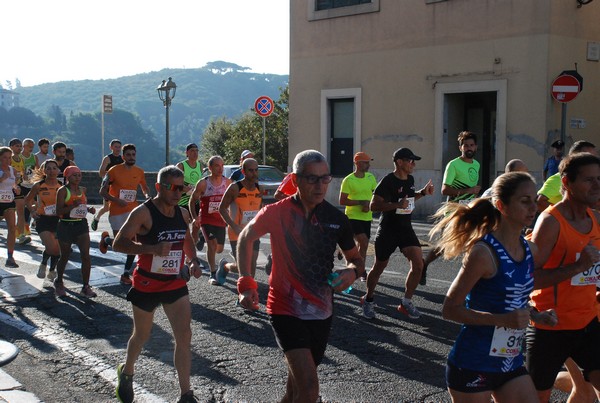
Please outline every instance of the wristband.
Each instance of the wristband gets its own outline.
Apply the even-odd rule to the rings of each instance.
[[[239,294],[241,294],[248,290],[252,289],[256,289],[259,287],[258,286],[254,278],[250,276],[243,276],[238,278],[237,285],[237,289]]]

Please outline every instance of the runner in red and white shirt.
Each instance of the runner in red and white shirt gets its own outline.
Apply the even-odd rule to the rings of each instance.
[[[216,262],[216,253],[222,253],[224,248],[226,224],[220,214],[219,209],[222,198],[226,190],[231,183],[230,179],[223,176],[223,159],[219,156],[212,156],[208,162],[208,168],[210,175],[198,182],[195,187],[189,201],[189,209],[190,213],[193,218],[193,231],[197,231],[199,227],[201,227],[207,246],[207,258],[211,274],[208,282],[212,285],[219,285],[216,276],[217,267]],[[198,215],[194,207],[197,200],[200,202],[200,214]]]

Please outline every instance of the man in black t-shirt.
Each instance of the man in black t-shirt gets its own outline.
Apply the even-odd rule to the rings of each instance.
[[[384,177],[376,187],[370,205],[373,212],[378,211],[382,213],[375,238],[375,262],[367,277],[367,293],[360,299],[363,306],[363,315],[369,319],[375,318],[373,294],[380,276],[383,272],[393,252],[398,248],[410,262],[411,267],[405,282],[405,295],[398,307],[399,311],[415,319],[419,318],[421,314],[412,303],[412,297],[419,283],[423,266],[423,258],[420,243],[412,227],[411,218],[416,200],[433,193],[433,185],[431,180],[419,191],[415,193],[414,179],[412,175],[415,165],[415,161],[422,158],[415,155],[407,148],[400,148],[394,152],[393,159],[395,170]]]

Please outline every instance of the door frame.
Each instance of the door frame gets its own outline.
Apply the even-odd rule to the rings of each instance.
[[[506,143],[507,135],[506,131],[507,109],[507,79],[499,79],[497,80],[489,80],[447,83],[437,83],[435,87],[434,140],[434,169],[441,171],[446,168],[442,166],[444,145],[443,144],[444,137],[445,99],[446,94],[485,92],[496,92],[496,118],[495,137],[496,141],[495,162],[496,160],[495,172],[499,171],[501,166],[503,171],[506,163]]]

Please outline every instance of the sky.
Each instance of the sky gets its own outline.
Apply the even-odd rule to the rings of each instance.
[[[171,68],[200,68],[208,62],[220,60],[237,64],[258,73],[289,74],[289,0],[171,0],[167,1],[147,0],[18,0],[4,3],[2,7],[1,31],[0,85],[7,89],[7,80],[12,82],[13,88],[18,78],[23,87],[60,81],[93,79],[108,79]]]

